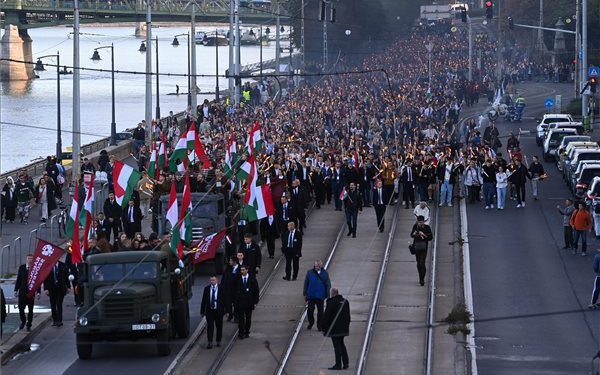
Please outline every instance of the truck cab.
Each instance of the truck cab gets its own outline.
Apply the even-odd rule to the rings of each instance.
[[[189,300],[192,296],[193,275],[194,267],[186,256],[183,260],[183,267],[169,270],[168,253],[164,251],[126,251],[122,252],[98,254],[88,256],[85,263],[78,264],[80,279],[79,292],[84,304],[77,309],[75,328],[77,352],[80,359],[88,359],[92,356],[93,342],[105,341],[151,339],[156,340],[158,355],[170,355],[170,339],[177,335],[181,338],[188,337],[190,328],[189,315]]]

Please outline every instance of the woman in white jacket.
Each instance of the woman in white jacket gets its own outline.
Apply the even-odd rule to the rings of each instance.
[[[468,203],[473,203],[479,199],[479,194],[480,188],[483,182],[480,170],[476,163],[473,159],[465,170],[464,173],[464,183],[467,188],[468,194]]]
[[[499,166],[496,174],[497,202],[497,210],[503,210],[505,205],[506,193],[508,182],[507,183],[508,175],[504,170],[502,166]]]

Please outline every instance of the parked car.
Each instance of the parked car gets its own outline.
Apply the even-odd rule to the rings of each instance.
[[[543,146],[544,132],[550,123],[559,122],[574,122],[572,116],[568,114],[545,114],[540,122],[537,127],[536,136],[536,144],[539,146]]]
[[[600,160],[600,147],[595,149],[579,149],[575,150],[572,158],[569,162],[568,167],[565,167],[563,173],[566,173],[566,180],[568,183],[571,179],[572,174],[576,171],[578,166],[581,161],[586,160]]]
[[[596,163],[586,163],[582,168],[579,174],[574,175],[574,184],[573,191],[576,199],[584,199],[589,186],[592,181],[594,177],[600,177],[600,160]]]
[[[547,134],[544,142],[543,151],[543,159],[546,163],[551,160],[556,160],[557,151],[558,147],[562,140],[566,136],[570,136],[577,135],[577,130],[570,128],[566,128],[564,129],[551,129]]]
[[[558,169],[563,172],[563,178],[565,178],[565,173],[564,168],[567,163],[572,159],[575,150],[580,149],[593,149],[600,148],[596,142],[586,141],[583,142],[572,142],[568,144],[564,152],[559,154],[559,164]]]
[[[571,174],[571,180],[567,182],[567,186],[572,190],[574,190],[578,176],[580,176],[584,168],[592,164],[596,164],[600,163],[600,160],[582,160],[578,165],[577,169]]]

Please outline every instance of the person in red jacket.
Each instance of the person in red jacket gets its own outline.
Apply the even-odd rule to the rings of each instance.
[[[570,219],[570,224],[573,229],[573,235],[574,235],[572,252],[574,256],[577,252],[578,243],[580,236],[582,241],[582,256],[587,256],[587,235],[586,230],[591,232],[592,228],[592,220],[587,208],[587,206],[583,203],[578,203],[578,209],[573,212]]]

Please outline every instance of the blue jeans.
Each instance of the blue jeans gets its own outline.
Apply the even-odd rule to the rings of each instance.
[[[573,249],[577,251],[579,238],[581,235],[582,245],[582,253],[586,253],[587,251],[587,231],[585,230],[574,230]]]
[[[349,233],[356,235],[358,210],[352,210],[346,209],[345,211],[348,229]]]
[[[497,190],[497,207],[503,209],[505,205],[506,196],[506,192],[507,188],[505,187],[499,187],[495,190]]]
[[[442,204],[447,203],[448,205],[452,204],[453,188],[453,184],[452,184],[448,182],[443,182],[441,186],[440,197],[440,204]]]
[[[420,201],[427,201],[427,184],[425,184],[421,183],[417,185],[417,189]]]
[[[493,198],[494,190],[494,183],[484,183],[483,186],[483,191],[485,203],[486,207],[494,204]]]

